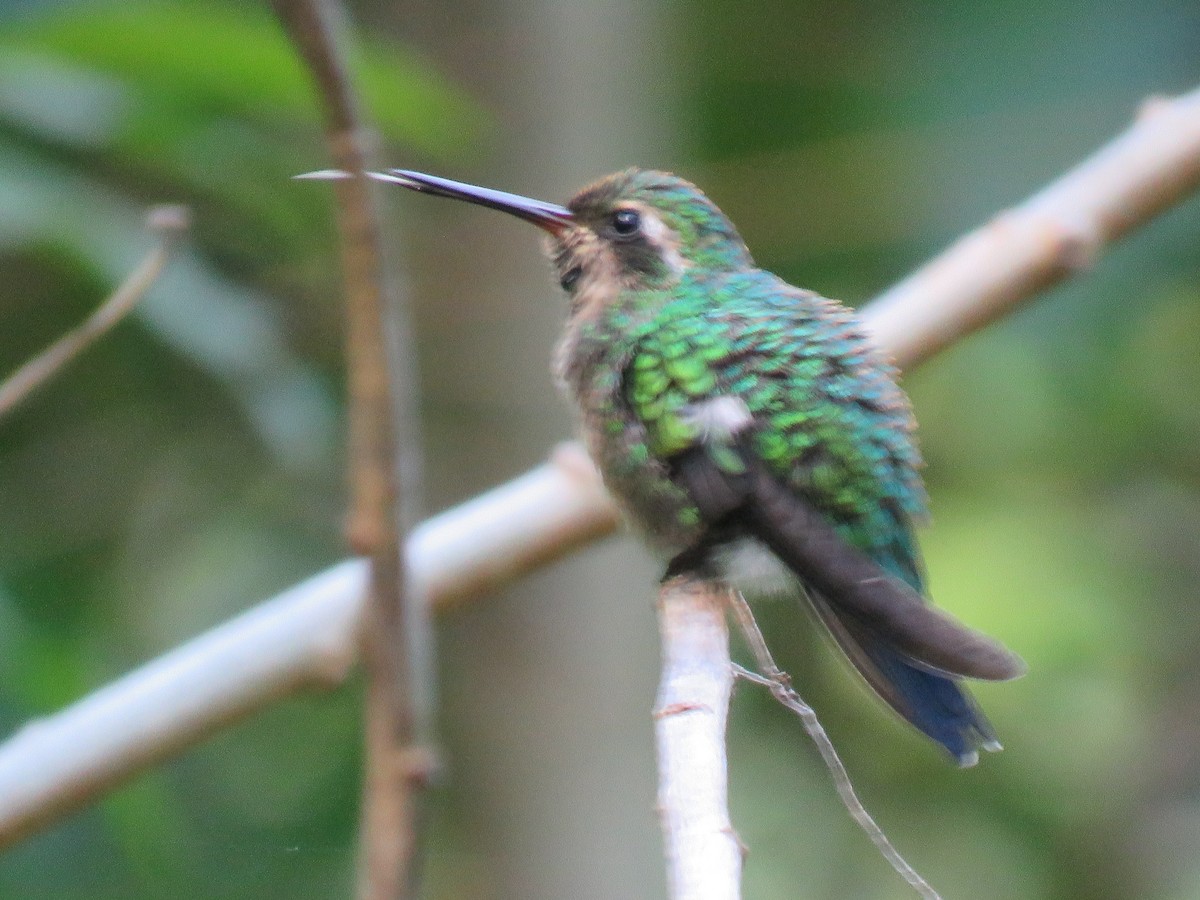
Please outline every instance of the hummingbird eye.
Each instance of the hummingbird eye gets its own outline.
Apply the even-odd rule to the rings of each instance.
[[[635,209],[620,209],[613,213],[611,221],[612,228],[616,235],[623,237],[628,237],[636,234],[641,228],[641,216]]]

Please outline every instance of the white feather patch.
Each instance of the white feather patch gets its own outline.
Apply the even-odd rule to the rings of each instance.
[[[681,417],[685,423],[699,430],[705,442],[726,442],[752,423],[752,415],[747,405],[739,396],[722,395],[699,403],[691,404],[684,410]]]
[[[752,538],[745,538],[735,542],[723,545],[718,552],[717,564],[726,579],[746,595],[761,599],[774,598],[794,598],[802,592],[795,576],[762,542]]]

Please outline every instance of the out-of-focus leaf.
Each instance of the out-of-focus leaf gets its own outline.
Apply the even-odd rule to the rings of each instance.
[[[12,122],[47,140],[91,147],[102,147],[112,142],[128,111],[127,89],[116,79],[90,69],[77,67],[60,59],[38,53],[32,53],[8,46],[0,60],[0,111]]]
[[[291,45],[263,3],[149,3],[58,6],[45,16],[28,15],[0,29],[0,49],[37,53],[116,78],[136,97],[114,139],[148,155],[191,132],[197,118],[225,117],[268,122],[316,124],[318,117],[312,86]],[[382,135],[424,153],[441,156],[468,154],[482,138],[480,110],[459,90],[433,73],[431,64],[393,46],[369,45],[362,50],[355,75]]]

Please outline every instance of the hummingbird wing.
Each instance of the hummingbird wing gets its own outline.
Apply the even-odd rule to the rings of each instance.
[[[756,536],[805,584],[817,614],[863,677],[897,712],[964,762],[973,760],[975,746],[995,743],[991,729],[958,683],[957,676],[1002,680],[1022,674],[1024,663],[996,641],[970,629],[926,603],[911,523],[925,514],[908,403],[848,311],[833,302],[795,289],[762,271],[729,276],[700,294],[672,302],[645,333],[624,372],[624,394],[634,416],[645,428],[648,454],[664,463],[707,531],[697,546],[679,555],[674,564],[700,564],[709,549],[739,536]]]
[[[711,531],[718,543],[725,535],[752,535],[765,543],[797,576],[812,607],[852,665],[883,701],[918,729],[947,749],[965,767],[977,761],[976,747],[1000,748],[994,732],[968,693],[958,684],[957,676],[1004,680],[1023,674],[1024,662],[996,641],[961,624],[947,614],[925,603],[907,584],[841,538],[829,523],[803,499],[785,493],[751,460],[743,475],[732,475],[713,461],[704,447],[696,447],[671,462],[676,477],[692,497],[698,497],[702,516],[717,515]],[[687,550],[677,560],[706,556]]]
[[[876,560],[847,542],[821,513],[801,495],[788,490],[745,448],[746,436],[715,454],[712,435],[700,438],[702,443],[671,460],[674,475],[697,505],[703,518],[718,532],[746,533],[758,538],[811,590],[818,613],[853,660],[864,657],[853,640],[869,634],[885,640],[910,660],[933,672],[989,680],[1009,680],[1025,672],[1022,660],[993,639],[958,622],[947,613],[928,604],[908,583],[886,571]],[[833,627],[839,616],[848,623],[841,629]],[[729,465],[730,454],[736,454],[736,468]]]

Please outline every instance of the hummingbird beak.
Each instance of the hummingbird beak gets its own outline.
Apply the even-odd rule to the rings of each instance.
[[[457,199],[509,213],[558,236],[574,223],[574,214],[568,209],[558,205],[510,193],[407,170],[391,169],[384,173],[368,173],[379,180],[399,184],[415,191],[453,199]]]
[[[558,205],[518,195],[408,170],[390,169],[384,172],[370,171],[363,173],[377,181],[399,185],[418,192],[464,201],[506,212],[533,224],[556,236],[560,235],[575,222],[574,215],[569,209]],[[294,177],[302,179],[336,179],[352,177],[351,173],[338,170],[324,170]]]

